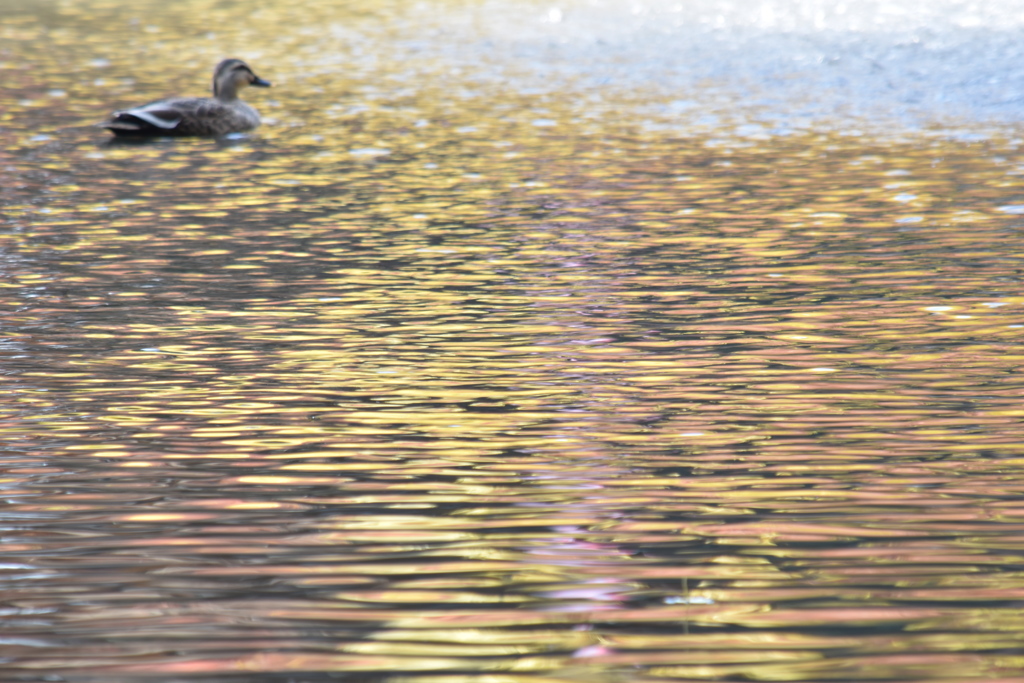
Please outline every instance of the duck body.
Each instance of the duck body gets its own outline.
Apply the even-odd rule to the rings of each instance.
[[[238,97],[238,91],[246,86],[269,87],[270,83],[258,77],[243,61],[236,59],[226,59],[219,63],[214,71],[213,86],[213,97],[173,98],[158,101],[130,109],[114,112],[111,117],[100,125],[118,136],[216,136],[249,131],[260,125],[260,118],[257,111]]]
[[[252,130],[260,125],[260,118],[255,109],[240,100],[230,103],[223,103],[214,98],[174,98],[162,100],[131,109],[116,112],[102,125],[116,135],[187,136],[216,136]]]

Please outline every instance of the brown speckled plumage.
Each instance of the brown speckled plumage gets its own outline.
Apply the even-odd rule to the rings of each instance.
[[[261,123],[257,111],[238,98],[238,91],[245,86],[269,87],[270,83],[257,77],[245,63],[237,59],[226,59],[219,63],[214,71],[213,86],[213,98],[173,98],[155,102],[131,109],[116,112],[106,121],[100,125],[119,136],[216,136],[252,130]]]

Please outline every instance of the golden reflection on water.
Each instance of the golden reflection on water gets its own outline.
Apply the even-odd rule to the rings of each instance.
[[[4,673],[13,680],[327,681],[332,673],[360,671],[358,681],[465,682],[784,680],[1017,680],[1024,593],[1020,349],[1021,139],[991,137],[974,141],[927,134],[908,139],[823,132],[740,138],[652,118],[642,93],[617,92],[606,110],[576,96],[530,93],[486,80],[493,63],[456,74],[437,56],[410,63],[402,46],[424,8],[393,18],[368,6],[265,4],[243,22],[240,6],[185,1],[133,16],[122,3],[57,3],[4,20],[2,148],[2,274],[5,462]],[[237,141],[183,140],[108,146],[102,132],[74,127],[136,100],[200,88],[212,63],[228,49],[247,58],[278,87],[252,102],[271,120],[255,136]],[[256,21],[281,28],[270,42],[256,32]]]

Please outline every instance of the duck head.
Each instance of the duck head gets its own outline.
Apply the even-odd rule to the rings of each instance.
[[[258,77],[244,61],[238,59],[230,58],[220,62],[214,70],[213,83],[213,94],[217,99],[228,101],[236,99],[240,89],[248,86],[265,87],[270,87],[271,83]]]

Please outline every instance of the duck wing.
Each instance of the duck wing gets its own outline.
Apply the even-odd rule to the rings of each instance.
[[[182,98],[183,99],[162,100],[126,110],[114,112],[108,120],[101,125],[117,134],[135,134],[168,135],[181,134],[178,128],[184,119],[197,108],[197,102]]]

